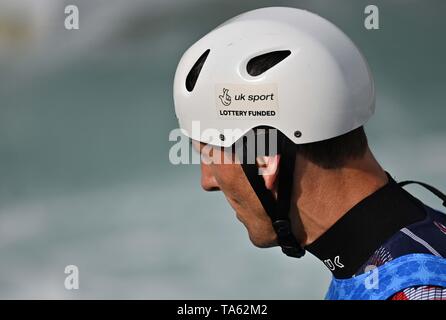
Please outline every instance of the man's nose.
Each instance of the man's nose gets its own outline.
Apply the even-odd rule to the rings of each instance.
[[[204,191],[219,191],[220,189],[218,185],[217,181],[213,175],[212,174],[210,169],[208,165],[202,163],[201,166],[201,185]]]

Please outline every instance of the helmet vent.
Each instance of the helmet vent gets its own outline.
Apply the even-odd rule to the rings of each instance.
[[[247,71],[249,75],[253,76],[257,76],[263,73],[277,64],[286,58],[291,54],[291,50],[282,50],[280,51],[275,51],[266,53],[255,57],[249,60],[247,64]]]
[[[207,49],[199,58],[195,63],[192,68],[189,72],[186,78],[186,88],[190,93],[194,88],[196,83],[199,75],[204,64],[207,58],[210,51],[210,49]]]

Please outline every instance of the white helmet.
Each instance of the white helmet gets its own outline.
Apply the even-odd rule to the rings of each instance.
[[[246,12],[225,22],[200,39],[185,52],[177,68],[174,83],[174,98],[176,114],[183,132],[192,139],[221,146],[228,147],[249,130],[259,126],[267,126],[276,128],[296,144],[315,142],[339,136],[362,126],[373,115],[375,98],[373,79],[366,61],[360,51],[342,31],[326,19],[305,10],[283,7],[269,7]],[[201,133],[208,128],[219,131],[221,140],[205,141]],[[236,129],[238,133],[225,140],[225,130]],[[193,121],[199,121],[199,130],[192,130]]]
[[[242,163],[243,171],[270,218],[278,237],[278,242],[285,254],[294,257],[301,257],[305,252],[291,231],[289,212],[296,153],[299,144],[321,141],[342,135],[363,125],[374,112],[375,95],[373,81],[368,65],[359,50],[345,34],[330,22],[310,12],[292,8],[272,7],[250,11],[227,21],[202,38],[186,51],[178,65],[174,82],[174,98],[176,114],[183,132],[192,139],[218,146],[229,147],[250,130],[259,127],[271,127],[280,131],[280,163],[277,198],[266,188],[262,177],[258,175],[256,164]]]

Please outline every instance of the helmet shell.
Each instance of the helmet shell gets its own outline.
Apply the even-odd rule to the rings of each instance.
[[[340,29],[326,19],[305,10],[283,7],[268,7],[247,12],[230,19],[213,30],[194,44],[184,53],[177,67],[174,82],[174,96],[175,110],[181,128],[188,137],[203,142],[226,147],[231,145],[249,130],[259,126],[268,126],[278,129],[296,144],[310,143],[332,138],[353,130],[366,123],[374,112],[375,104],[375,93],[373,79],[367,62],[357,47]],[[259,75],[253,76],[248,73],[247,64],[253,58],[266,53],[284,50],[290,50],[289,56]],[[210,50],[193,89],[189,91],[186,87],[186,78],[197,60],[208,49]],[[222,134],[229,138],[214,139],[209,132]]]

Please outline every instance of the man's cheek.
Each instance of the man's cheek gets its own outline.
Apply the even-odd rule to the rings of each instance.
[[[249,186],[244,186],[243,181],[236,171],[229,168],[230,165],[225,165],[228,166],[227,170],[223,170],[219,173],[221,174],[219,178],[221,183],[227,191],[232,197],[241,201],[246,199],[247,195],[247,191]]]

